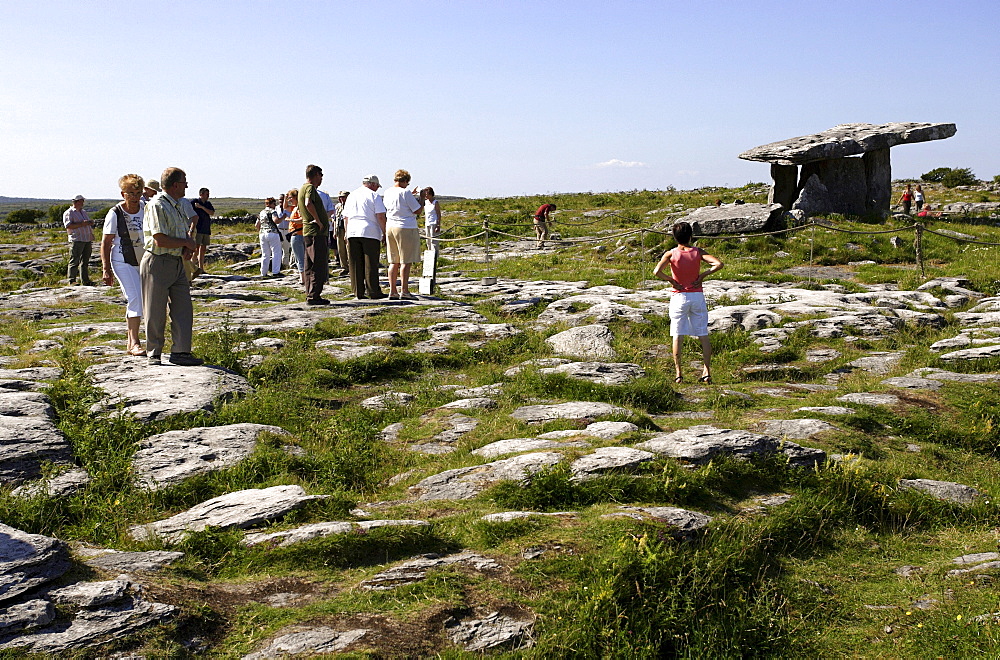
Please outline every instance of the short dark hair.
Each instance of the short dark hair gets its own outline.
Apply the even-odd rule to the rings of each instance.
[[[671,230],[673,236],[678,243],[685,245],[689,244],[693,235],[693,230],[691,225],[687,222],[682,221],[674,224]]]
[[[174,167],[169,167],[162,172],[161,179],[161,184],[164,189],[170,187],[179,183],[182,179],[186,178],[186,173],[181,169]]]
[[[208,193],[210,192],[208,188],[207,187],[203,187],[199,189],[199,195],[203,193]]]
[[[313,178],[313,177],[318,175],[322,175],[322,169],[317,165],[311,164],[307,166],[305,174],[307,179]]]

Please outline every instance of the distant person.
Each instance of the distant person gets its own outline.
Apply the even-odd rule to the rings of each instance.
[[[195,261],[199,271],[205,273],[205,258],[210,241],[212,216],[215,212],[214,206],[209,200],[210,190],[204,187],[199,190],[199,198],[191,204],[197,216],[196,224],[192,235],[198,246]]]
[[[390,289],[389,298],[413,300],[417,298],[409,292],[409,277],[412,265],[420,261],[420,240],[417,216],[422,210],[422,206],[408,187],[412,177],[407,170],[399,169],[394,174],[395,185],[384,193],[383,200],[386,211],[386,244],[389,264],[388,275]],[[401,281],[397,289],[397,275]]]
[[[150,365],[161,365],[161,354],[165,344],[165,333],[168,305],[171,324],[172,348],[169,361],[178,366],[197,366],[204,362],[191,354],[193,318],[193,308],[190,293],[190,283],[183,264],[183,260],[192,258],[198,245],[189,236],[190,220],[181,202],[188,184],[184,170],[170,166],[163,173],[160,180],[163,190],[146,204],[143,217],[143,228],[145,253],[140,263],[140,277],[142,285],[143,313],[146,325],[146,345],[147,359]]]
[[[138,174],[126,174],[119,179],[118,183],[123,201],[108,211],[104,221],[100,255],[102,263],[102,281],[110,287],[116,278],[126,298],[127,354],[133,356],[147,356],[142,346],[139,337],[143,312],[142,289],[139,268],[144,252],[143,219],[144,204],[141,200],[144,189],[143,179]]]
[[[902,204],[903,209],[902,212],[908,215],[910,214],[911,206],[913,199],[913,193],[911,189],[911,184],[907,184],[906,187],[897,203],[898,204]]]
[[[156,179],[149,179],[144,184],[144,189],[141,201],[144,204],[148,203],[153,197],[161,191],[161,187],[159,181]]]
[[[918,212],[924,208],[925,202],[925,196],[921,184],[917,184],[915,189],[913,193],[913,199],[914,205]]]
[[[81,195],[77,195],[72,201],[72,205],[63,213],[63,223],[67,233],[70,246],[70,257],[67,274],[70,285],[75,285],[78,277],[84,286],[92,286],[89,271],[89,264],[92,254],[93,230],[93,221],[84,209],[85,198]]]
[[[341,190],[338,195],[338,201],[335,207],[335,215],[332,224],[333,233],[336,249],[339,272],[339,276],[349,276],[349,257],[346,236],[346,222],[344,214],[344,206],[349,195],[349,191],[345,191]]]
[[[283,253],[282,264],[282,268],[291,267],[293,262],[294,254],[291,240],[292,232],[292,224],[291,220],[294,213],[298,219],[298,227],[299,245],[301,248],[301,223],[300,218],[295,211],[297,207],[297,189],[292,189],[281,195],[280,207],[282,220],[278,226],[282,233],[282,249]],[[300,277],[301,279],[301,269],[299,266]],[[304,248],[303,250],[303,261],[304,259]]]
[[[939,218],[943,216],[943,212],[932,212],[930,204],[925,204],[921,210],[915,215],[918,217],[930,217]]]
[[[306,285],[306,276],[302,269],[306,261],[306,248],[302,234],[302,216],[299,212],[299,188],[293,188],[285,194],[285,204],[289,210],[288,219],[288,248],[291,252],[288,261],[289,267],[294,263],[303,287]]]
[[[437,250],[439,244],[437,237],[441,232],[441,212],[440,205],[436,198],[434,189],[430,185],[421,190],[421,198],[424,204],[425,230],[428,245],[428,249]]]
[[[694,230],[688,222],[678,222],[672,226],[672,234],[679,245],[664,254],[654,271],[654,276],[670,283],[673,287],[669,308],[673,341],[672,352],[675,369],[675,384],[683,381],[680,357],[682,340],[685,335],[698,336],[702,347],[703,370],[700,382],[711,383],[711,344],[708,331],[708,313],[702,287],[703,280],[723,268],[723,263],[700,248],[690,246]],[[703,262],[710,265],[710,269],[702,273],[701,266]]]
[[[329,300],[322,298],[322,291],[329,276],[329,215],[318,191],[323,179],[322,169],[316,165],[309,165],[306,169],[306,181],[298,191],[298,211],[301,216],[304,251],[304,262],[302,269],[307,305],[329,305]]]
[[[361,186],[349,194],[344,209],[346,221],[346,236],[348,244],[350,275],[353,293],[357,299],[381,299],[386,297],[380,286],[378,275],[380,246],[385,235],[387,212],[382,197],[377,194],[380,184],[377,176],[371,175],[364,178]]]
[[[279,276],[282,262],[282,245],[280,233],[278,228],[279,214],[275,197],[268,197],[265,201],[265,208],[261,210],[255,224],[259,234],[259,240],[261,248],[261,277],[267,277],[269,271],[272,276]]]
[[[317,191],[321,198],[329,220],[328,226],[327,243],[331,257],[333,257],[336,250],[336,245],[333,234],[334,230],[334,222],[336,203],[329,194],[319,188]]]
[[[548,223],[550,220],[550,214],[557,209],[556,204],[547,203],[541,205],[537,210],[533,217],[533,224],[537,240],[536,247],[540,248],[544,247],[544,241],[549,237]]]

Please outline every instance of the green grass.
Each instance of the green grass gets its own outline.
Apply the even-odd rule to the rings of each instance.
[[[288,626],[380,617],[421,629],[474,606],[523,608],[536,614],[536,646],[526,657],[992,657],[998,647],[997,624],[972,622],[974,616],[1000,610],[995,587],[982,579],[946,577],[955,555],[998,549],[996,496],[1000,495],[1000,385],[947,383],[937,392],[905,392],[907,404],[899,409],[855,406],[857,413],[828,419],[840,429],[803,444],[850,456],[810,471],[791,467],[781,457],[751,461],[718,459],[694,468],[660,457],[634,476],[616,474],[579,482],[564,463],[519,483],[499,483],[467,502],[404,501],[406,486],[442,470],[482,463],[469,451],[496,440],[582,427],[575,419],[529,427],[509,417],[514,408],[541,401],[600,400],[627,408],[642,432],[612,441],[592,439],[593,447],[633,443],[640,434],[708,423],[725,428],[752,428],[760,420],[810,416],[794,408],[833,404],[842,391],[885,391],[881,377],[856,371],[844,377],[840,392],[796,391],[783,397],[756,393],[761,386],[784,387],[793,379],[749,381],[740,370],[747,365],[770,364],[799,369],[793,380],[815,383],[870,350],[905,351],[892,376],[923,366],[944,366],[928,346],[957,332],[951,309],[942,328],[906,326],[884,338],[816,338],[805,327],[792,331],[778,352],[763,353],[744,330],[713,335],[715,387],[673,383],[668,320],[611,324],[619,359],[643,365],[647,376],[622,386],[602,386],[529,369],[509,378],[502,373],[523,361],[552,355],[545,338],[560,328],[534,329],[543,301],[524,314],[506,315],[496,301],[480,297],[473,306],[491,322],[513,323],[522,334],[475,348],[457,340],[441,355],[413,352],[432,321],[417,311],[395,309],[354,324],[331,318],[308,330],[264,332],[287,341],[251,368],[245,343],[256,336],[224,317],[212,331],[195,333],[195,351],[214,364],[246,376],[256,391],[203,412],[154,423],[89,412],[99,396],[77,351],[117,337],[75,335],[45,353],[25,353],[48,327],[72,321],[122,321],[120,307],[99,302],[73,318],[44,321],[5,320],[3,332],[15,341],[0,353],[17,357],[16,367],[56,362],[65,372],[48,390],[60,425],[93,482],[73,497],[19,499],[0,489],[2,521],[22,529],[124,550],[160,547],[131,540],[128,526],[162,518],[228,491],[291,483],[323,497],[274,524],[272,530],[326,520],[350,520],[355,507],[367,508],[372,517],[424,519],[433,524],[327,537],[289,548],[243,547],[240,533],[215,529],[190,535],[177,546],[187,556],[152,584],[206,597],[179,596],[182,615],[172,623],[111,648],[186,658],[182,640],[195,632],[212,640],[212,653],[244,654]],[[720,278],[797,283],[803,279],[781,271],[806,264],[839,266],[870,258],[877,265],[854,267],[856,281],[803,281],[805,289],[836,283],[851,293],[889,281],[909,290],[925,281],[913,267],[912,232],[898,249],[873,231],[903,227],[904,222],[836,217],[833,228],[815,228],[774,237],[702,239],[702,245],[728,263]],[[445,203],[445,224],[470,224],[455,233],[474,234],[483,223],[526,236],[525,220],[543,200],[558,204],[556,230],[569,237],[643,227],[670,216],[674,209],[736,198],[764,201],[758,183],[743,188],[575,194]],[[278,425],[291,435],[265,435],[249,459],[152,494],[136,486],[129,461],[143,439],[166,430],[243,422]],[[649,232],[596,251],[592,243],[490,263],[489,272],[497,276],[635,286],[647,278],[668,240]],[[463,412],[481,422],[449,455],[427,456],[381,440],[386,425],[403,421],[402,442],[425,441],[442,430],[447,411],[426,412],[452,399],[444,385],[476,386],[504,384],[496,409]],[[383,593],[361,591],[356,585],[386,564],[427,552],[449,553],[464,547],[495,557],[505,566],[498,576],[443,569],[422,583]],[[1000,293],[1000,268],[994,252],[928,235],[924,247],[926,276],[965,276],[986,294]],[[312,581],[329,592],[295,607],[275,608],[253,600],[231,605],[210,596],[219,585],[253,584],[282,579]],[[704,536],[680,542],[665,524],[606,517],[622,506],[682,506],[714,517]],[[343,362],[314,347],[317,340],[406,328],[415,330],[387,343],[387,351]],[[956,481],[979,488],[986,496],[971,507],[954,505],[897,486],[903,477]],[[54,263],[42,275],[4,271],[0,289],[55,285],[66,264]],[[372,412],[358,403],[387,390],[415,394],[412,405]],[[480,516],[504,510],[573,511],[575,515],[486,523]],[[975,218],[936,225],[1000,242],[1000,230]],[[469,657],[435,642],[406,640],[410,654]],[[746,509],[759,494],[792,494],[787,504],[760,513]],[[1000,371],[1000,359],[943,367],[972,373]],[[805,361],[806,350],[836,348],[841,357],[818,365]],[[220,241],[251,240],[248,226],[220,226]],[[478,271],[482,261],[451,259],[448,269]],[[893,569],[906,564],[923,567],[919,578],[900,578]],[[930,188],[932,204],[969,196]],[[685,370],[701,356],[694,341],[684,347]],[[928,611],[911,606],[927,593],[940,602]],[[753,303],[745,294],[713,302],[717,306]],[[46,231],[30,239],[60,243],[60,231]],[[26,235],[0,231],[0,242],[24,242]],[[673,417],[677,413],[711,412],[711,420]],[[527,547],[546,549],[540,559],[521,559]],[[582,213],[598,207],[615,213],[597,220]],[[393,487],[387,480],[407,470],[414,474]]]

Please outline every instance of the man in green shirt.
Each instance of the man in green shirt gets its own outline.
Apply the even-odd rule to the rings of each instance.
[[[329,215],[318,191],[323,179],[323,172],[319,166],[310,164],[306,169],[306,182],[298,191],[298,207],[303,223],[303,235],[305,251],[305,263],[303,269],[303,274],[307,305],[328,305],[330,301],[321,297],[323,288],[329,277]]]

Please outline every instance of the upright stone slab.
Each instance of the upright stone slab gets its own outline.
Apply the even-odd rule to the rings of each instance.
[[[865,170],[865,177],[867,186],[866,207],[866,212],[874,213],[889,209],[892,201],[890,149],[886,148],[871,150],[863,155],[862,160]]]
[[[793,203],[798,195],[798,166],[772,163],[770,167],[772,179],[774,183],[769,193],[768,204],[779,204],[786,210],[791,209]]]
[[[865,180],[865,166],[860,158],[839,158],[810,163],[802,166],[801,175],[803,181],[807,180],[812,174],[816,174],[828,191],[831,211],[854,215],[863,215],[866,210],[867,184]]]

